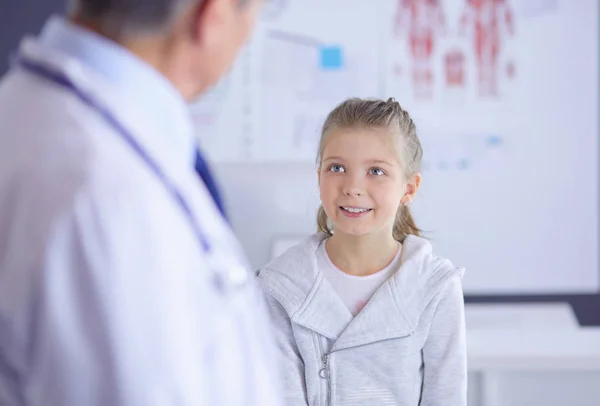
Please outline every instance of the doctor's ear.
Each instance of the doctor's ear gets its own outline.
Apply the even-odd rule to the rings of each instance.
[[[224,5],[228,0],[207,0],[197,2],[192,6],[193,8],[190,12],[191,27],[193,40],[204,43],[213,43],[217,40],[216,33],[222,31],[222,27],[227,17],[227,13]]]
[[[204,1],[194,2],[192,14],[192,19],[193,35],[195,39],[201,41],[207,46],[225,45],[232,41],[237,42],[237,37],[241,36],[246,37],[247,31],[249,31],[259,9],[261,4],[261,0],[202,0]]]

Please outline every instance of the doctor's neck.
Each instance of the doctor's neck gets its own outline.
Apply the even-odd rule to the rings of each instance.
[[[71,22],[85,29],[114,42],[129,51],[161,74],[178,90],[185,100],[191,101],[210,87],[212,83],[208,74],[203,78],[202,69],[195,66],[187,48],[188,44],[181,40],[181,36],[176,33],[166,34],[162,32],[133,35],[125,35],[121,36],[109,35],[98,23],[75,14],[70,17]]]
[[[399,242],[394,239],[390,230],[380,230],[364,235],[352,235],[341,232],[336,232],[327,240],[326,249],[328,255],[332,262],[339,268],[348,274],[359,276],[366,276],[377,272],[389,265],[396,255],[399,248]]]

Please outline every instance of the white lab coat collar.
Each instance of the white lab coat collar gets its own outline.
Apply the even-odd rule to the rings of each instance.
[[[339,350],[388,339],[411,335],[415,330],[422,313],[430,302],[444,287],[449,279],[458,273],[462,276],[464,269],[454,267],[449,261],[433,256],[431,244],[427,240],[413,236],[407,237],[404,242],[400,269],[378,290],[360,313],[354,318],[317,267],[316,252],[319,245],[327,236],[320,233],[308,238],[300,244],[290,249],[259,272],[261,284],[286,310],[290,316],[291,320],[335,341],[333,350]]]
[[[21,46],[21,54],[58,70],[67,75],[86,91],[90,91],[110,108],[113,113],[129,123],[124,123],[150,151],[153,157],[166,166],[178,165],[193,166],[195,143],[191,116],[188,106],[179,91],[159,72],[125,48],[110,40],[58,17],[51,17],[44,27],[38,39],[25,38]]]

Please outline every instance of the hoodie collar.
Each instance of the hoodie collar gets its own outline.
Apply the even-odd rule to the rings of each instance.
[[[463,270],[455,268],[449,261],[435,257],[432,253],[431,244],[425,239],[409,235],[404,241],[400,269],[380,287],[359,314],[354,318],[317,267],[316,254],[319,244],[328,236],[320,233],[307,238],[303,243],[293,247],[262,270],[259,275],[265,289],[281,303],[288,313],[292,321],[335,341],[332,352],[384,340],[412,335],[425,308],[431,301],[447,284],[452,276],[458,274],[462,276]]]
[[[320,233],[309,237],[304,242],[291,248],[260,271],[258,276],[267,292],[280,302],[290,316],[292,321],[333,340],[338,337],[352,320],[352,316],[328,282],[318,270],[317,261],[317,250],[321,242],[326,239],[327,235]]]

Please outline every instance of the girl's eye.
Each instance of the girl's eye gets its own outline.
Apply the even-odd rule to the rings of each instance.
[[[385,174],[385,173],[382,169],[378,168],[371,168],[369,172],[371,175],[380,176]]]
[[[338,164],[334,164],[330,166],[329,170],[333,172],[341,172],[339,173],[345,172],[345,171],[344,167]]]

